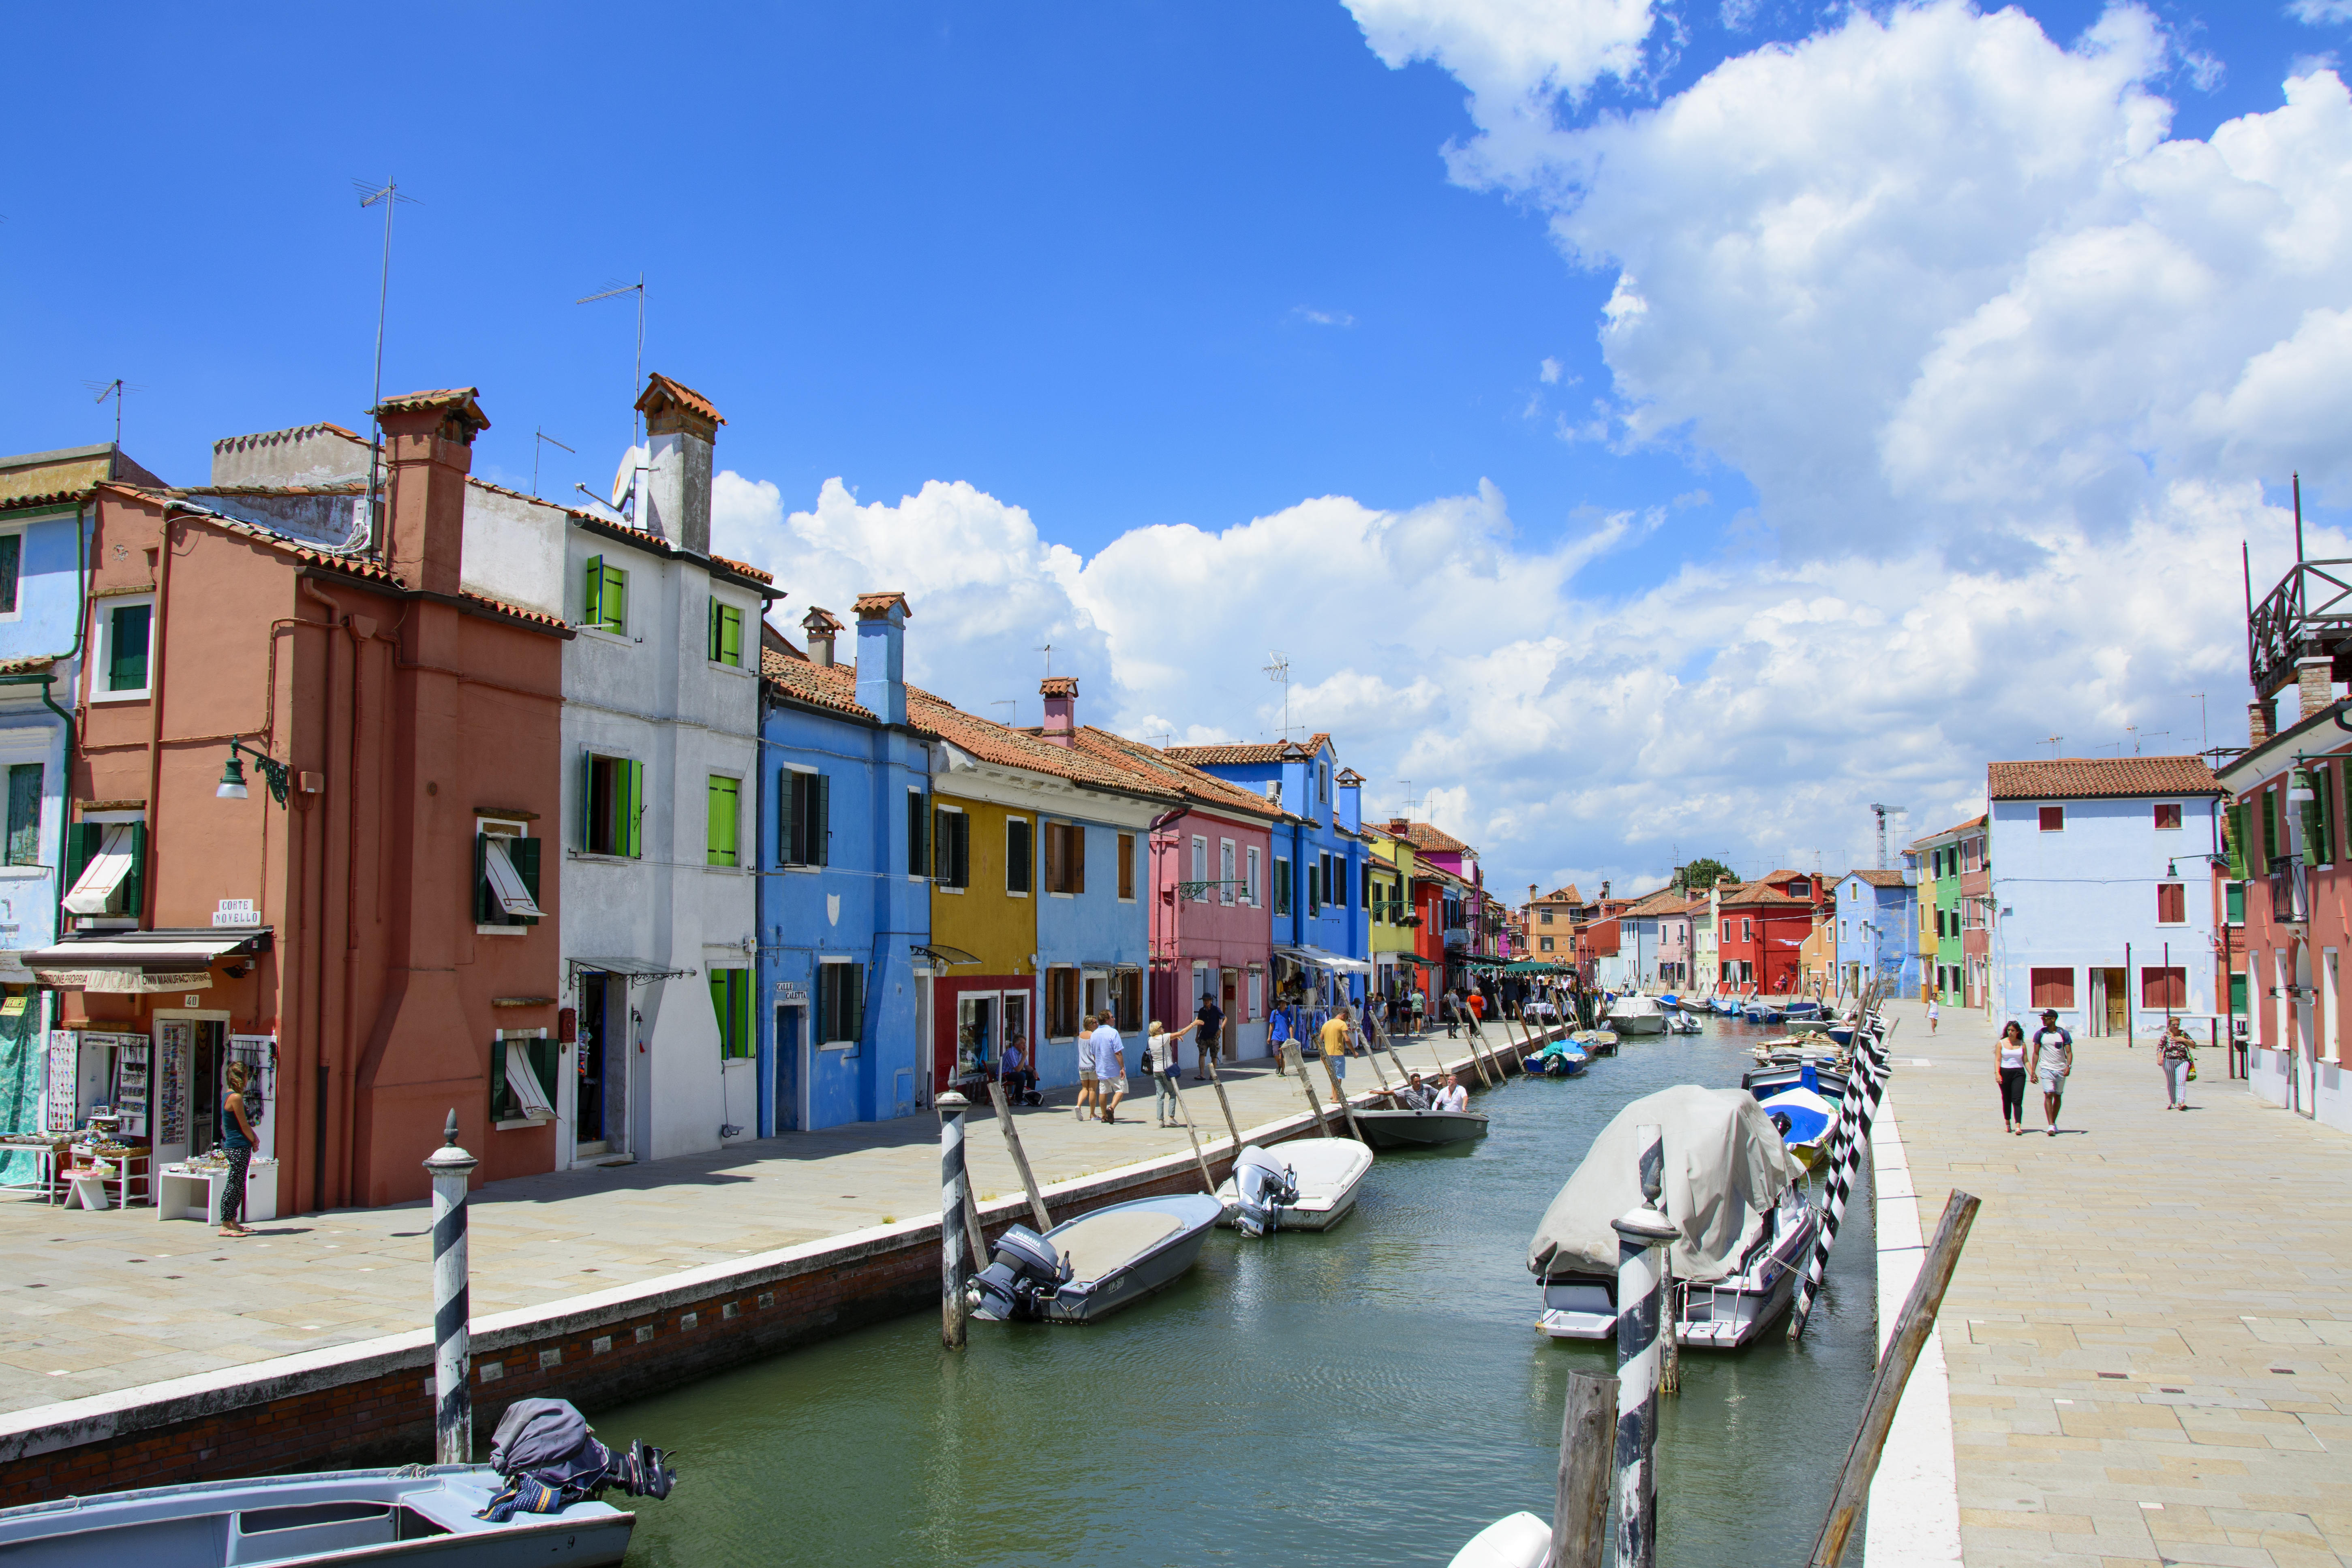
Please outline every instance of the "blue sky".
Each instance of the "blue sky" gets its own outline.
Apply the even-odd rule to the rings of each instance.
[[[1445,157],[1475,137],[1459,49],[1391,70],[1339,4],[751,6],[688,16],[645,8],[505,6],[383,26],[316,7],[126,7],[110,26],[104,64],[17,83],[18,155],[0,172],[0,286],[16,303],[0,363],[0,416],[18,452],[105,439],[111,423],[81,384],[121,374],[131,383],[125,446],[171,480],[202,483],[212,438],[325,418],[359,426],[368,388],[381,232],[350,183],[394,173],[420,201],[398,214],[384,387],[476,384],[491,419],[476,471],[527,487],[539,428],[581,449],[546,452],[542,490],[607,484],[628,427],[629,309],[572,300],[642,268],[651,283],[646,363],[707,392],[728,416],[721,464],[776,490],[778,519],[814,508],[828,479],[873,503],[955,480],[1025,514],[1040,539],[1089,559],[1157,524],[1223,531],[1327,495],[1391,514],[1496,489],[1495,526],[1521,563],[1635,519],[1575,565],[1542,637],[1578,645],[1694,571],[1741,574],[1771,559],[1882,558],[1918,536],[1968,570],[1953,539],[2033,527],[2007,499],[1945,521],[1894,507],[1875,524],[1892,543],[1825,545],[1808,516],[1857,506],[1847,494],[1797,495],[1766,458],[1788,436],[1741,431],[1657,363],[1603,354],[1616,265],[1569,262],[1549,226],[1584,223],[1584,244],[1617,255],[1649,244],[1539,171],[1463,181]],[[2169,104],[2176,140],[2280,107],[2282,80],[2344,43],[2343,5],[2314,0],[2315,26],[2276,6],[2154,5],[2145,14],[2164,43],[2136,81]],[[1850,9],[1760,3],[1657,9],[1633,80],[1604,72],[1550,106],[1564,128],[1631,140],[1730,59],[1846,28]],[[2170,670],[2072,715],[2021,711],[2006,728],[1955,728],[1952,707],[1998,708],[1964,681],[1886,715],[1919,784],[1958,806],[1984,755],[2066,727],[2105,726],[2197,687],[2228,695],[2225,625]],[[1631,826],[1612,805],[1633,778],[1462,819],[1541,871],[1654,870],[1683,830]],[[1440,742],[1484,721],[1424,707],[1425,726],[1365,739],[1385,771],[1472,795],[1507,792],[1475,755]],[[1302,646],[1307,683],[1411,659],[1409,637],[1350,662],[1345,616],[1317,621],[1271,592],[1239,609]],[[1261,721],[1182,705],[1119,668],[1121,635],[1096,613],[1122,721],[1255,732]],[[1696,696],[1738,637],[1706,632],[1659,657],[1669,727],[1704,724]],[[16,19],[18,58],[87,59],[88,17],[55,8]],[[2026,7],[2063,50],[2107,12],[2070,3]],[[1655,408],[1656,427],[1567,439],[1597,405]],[[1843,838],[1805,818],[1775,825],[1785,843],[1860,844],[1867,819]],[[1841,823],[1877,786],[1861,776],[1818,812]],[[1786,694],[1763,722],[1773,744],[1811,699]],[[1253,626],[1222,690],[1265,660]],[[1748,834],[1728,785],[1714,833]],[[1431,3],[1475,33],[1486,6]],[[1659,852],[1611,861],[1611,843],[1630,837]],[[1451,608],[1475,621],[1499,577]],[[768,561],[792,576],[788,526]]]

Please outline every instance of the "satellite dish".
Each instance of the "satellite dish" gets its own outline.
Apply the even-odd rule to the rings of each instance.
[[[639,465],[638,448],[632,447],[625,454],[616,470],[612,489],[610,504],[614,510],[632,517],[631,504],[634,499]]]

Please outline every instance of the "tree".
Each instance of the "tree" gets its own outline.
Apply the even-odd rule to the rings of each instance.
[[[1675,886],[1687,892],[1704,892],[1719,882],[1729,883],[1738,879],[1727,865],[1711,858],[1703,857],[1677,868],[1675,877]]]

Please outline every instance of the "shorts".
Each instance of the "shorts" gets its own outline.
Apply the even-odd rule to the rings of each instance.
[[[1335,1075],[1344,1079],[1346,1073],[1346,1058],[1342,1055],[1326,1054],[1324,1059]]]
[[[1097,1075],[1092,1068],[1081,1068],[1079,1071],[1079,1085],[1082,1089],[1097,1084]]]
[[[2051,1095],[2063,1095],[2065,1086],[2067,1075],[2062,1068],[2041,1068],[2037,1075],[2042,1092]]]

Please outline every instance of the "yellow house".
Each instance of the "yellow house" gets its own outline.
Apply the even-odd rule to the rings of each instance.
[[[1422,870],[1412,843],[1367,822],[1363,828],[1370,841],[1369,869],[1370,884],[1370,957],[1374,967],[1374,993],[1393,998],[1406,994],[1418,965],[1415,927],[1402,922],[1412,914],[1412,879]]]

